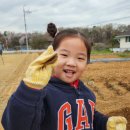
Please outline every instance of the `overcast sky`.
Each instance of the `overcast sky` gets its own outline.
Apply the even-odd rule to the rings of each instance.
[[[23,9],[23,5],[26,11],[28,11],[28,10],[32,12],[28,14],[27,12],[26,13],[27,28],[28,32],[32,32],[36,31],[40,32],[44,32],[46,31],[46,27],[49,22],[53,22],[59,27],[84,27],[96,25],[102,25],[106,23],[110,23],[111,22],[115,24],[130,24],[130,0],[1,0],[0,5],[0,32],[7,31],[20,32],[24,32],[24,24]],[[121,18],[123,19],[118,19]],[[114,20],[117,19],[119,20]]]

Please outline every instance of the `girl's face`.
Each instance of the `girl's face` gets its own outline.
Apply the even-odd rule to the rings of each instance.
[[[58,55],[58,62],[54,69],[54,75],[63,81],[69,83],[71,83],[78,79],[80,79],[79,78],[85,69],[87,61],[87,50],[84,43],[80,38],[76,37],[68,37],[64,39],[63,39],[60,44],[56,51]]]

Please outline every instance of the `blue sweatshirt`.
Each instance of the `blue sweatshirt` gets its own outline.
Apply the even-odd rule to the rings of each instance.
[[[11,96],[9,100],[6,108],[3,114],[2,120],[2,124],[5,130],[106,130],[106,123],[108,119],[108,117],[100,113],[95,110],[95,105],[96,99],[94,94],[84,85],[82,81],[79,81],[79,84],[78,89],[76,89],[68,84],[64,82],[59,79],[52,77],[54,78],[51,78],[48,84],[44,89],[40,90],[35,90],[30,88],[25,85],[23,81],[22,80],[18,88],[15,93]]]

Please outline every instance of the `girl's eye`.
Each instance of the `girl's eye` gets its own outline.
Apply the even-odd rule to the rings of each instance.
[[[67,57],[67,54],[59,54],[62,55],[60,56]]]
[[[85,60],[85,58],[80,58],[80,57],[77,59],[81,60]]]

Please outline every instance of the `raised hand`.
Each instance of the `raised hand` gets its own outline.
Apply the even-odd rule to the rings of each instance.
[[[57,53],[55,52],[54,51],[52,46],[49,46],[47,50],[44,52],[36,59],[30,64],[26,72],[25,77],[23,80],[27,86],[32,88],[41,89],[47,85],[52,73],[53,67],[55,66],[57,59]]]

